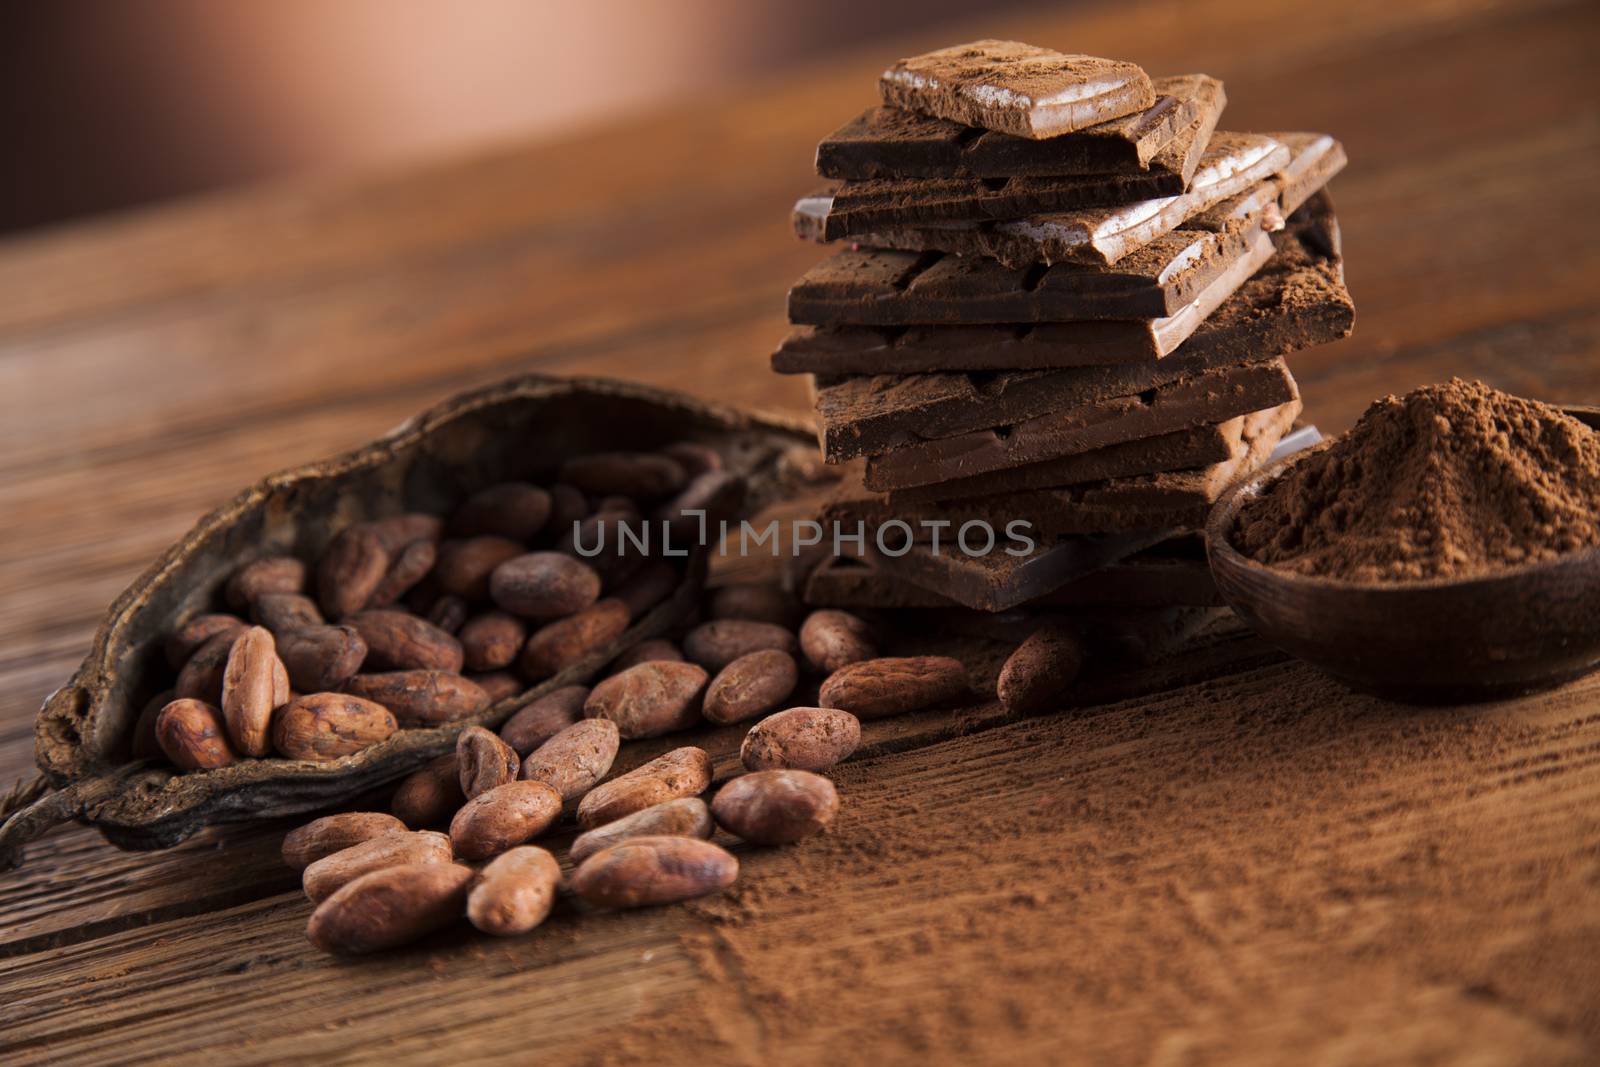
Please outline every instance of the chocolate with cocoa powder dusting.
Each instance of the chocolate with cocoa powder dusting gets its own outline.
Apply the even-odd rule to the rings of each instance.
[[[1349,434],[1299,463],[1241,511],[1234,536],[1239,550],[1260,562],[1305,574],[1368,581],[1402,581],[1475,576],[1600,544],[1600,433],[1549,405],[1499,392],[1481,382],[1455,380],[1375,402]]]

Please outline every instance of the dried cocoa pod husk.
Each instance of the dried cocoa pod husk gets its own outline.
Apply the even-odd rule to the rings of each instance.
[[[351,525],[412,513],[448,516],[474,488],[527,479],[551,490],[552,518],[538,540],[546,544],[575,497],[551,480],[565,458],[600,451],[649,451],[686,438],[715,446],[751,485],[751,513],[791,491],[777,474],[786,452],[816,449],[808,422],[760,417],[665,391],[624,383],[528,376],[466,394],[429,409],[367,447],[264,479],[205,517],[149,567],[110,607],[75,677],[48,698],[36,725],[36,759],[52,790],[0,826],[0,867],[17,862],[21,845],[60,821],[73,818],[98,828],[114,845],[145,849],[174,845],[207,824],[271,819],[324,809],[401,778],[453,748],[457,734],[468,721],[493,727],[540,694],[586,680],[637,641],[664,634],[690,610],[705,570],[702,556],[685,560],[684,581],[670,599],[628,624],[626,631],[546,680],[463,721],[400,731],[372,747],[328,761],[244,760],[217,769],[185,772],[129,758],[134,727],[144,703],[174,682],[161,648],[182,622],[216,610],[223,586],[243,560],[278,553],[318,563],[335,536]]]

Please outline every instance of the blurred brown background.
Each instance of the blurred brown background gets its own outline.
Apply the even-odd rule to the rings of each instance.
[[[0,137],[9,160],[0,185],[0,232],[17,231],[186,194],[295,174],[334,172],[380,166],[514,138],[538,137],[760,76],[834,46],[931,27],[975,9],[961,0],[806,0],[591,0],[573,4],[536,0],[270,0],[224,3],[213,0],[55,0],[5,6],[0,15]],[[1029,6],[1015,1],[982,5],[987,11]]]

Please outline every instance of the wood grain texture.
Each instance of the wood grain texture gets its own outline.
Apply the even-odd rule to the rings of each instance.
[[[729,900],[619,916],[564,910],[538,936],[511,941],[442,934],[420,948],[356,964],[325,960],[304,942],[305,905],[268,829],[210,835],[164,855],[125,855],[74,829],[37,844],[27,867],[0,877],[0,1061],[15,1063],[374,1061],[628,1061],[655,1042],[698,1062],[1012,1061],[1027,1057],[1137,1063],[1334,1062],[1581,1062],[1599,1057],[1600,685],[1592,678],[1536,700],[1419,712],[1352,695],[1244,638],[1219,642],[1137,690],[1086,691],[1087,710],[1017,723],[990,706],[873,726],[865,753],[840,771],[845,808],[830,834],[794,849],[744,853],[744,879]],[[262,474],[361,443],[451,392],[525,370],[638,378],[749,406],[804,410],[804,383],[767,373],[789,284],[824,254],[789,235],[788,206],[810,186],[813,144],[868,101],[886,60],[966,36],[1003,36],[1136,60],[1156,74],[1202,70],[1226,81],[1230,129],[1326,129],[1344,141],[1353,163],[1333,184],[1359,322],[1353,339],[1293,359],[1310,419],[1341,430],[1376,396],[1459,374],[1553,402],[1600,402],[1600,215],[1600,110],[1591,73],[1600,12],[1583,2],[1357,0],[1316,10],[1266,2],[1145,0],[1008,18],[879,45],[694,107],[626,121],[550,146],[514,146],[426,169],[254,191],[0,244],[0,782],[30,773],[32,712],[78,663],[101,611],[136,573],[201,513]],[[726,775],[739,731],[712,733]],[[1277,695],[1276,713],[1246,719],[1236,709]],[[926,846],[931,821],[953,834],[942,851]]]

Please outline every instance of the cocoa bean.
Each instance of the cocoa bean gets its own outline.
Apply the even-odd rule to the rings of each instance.
[[[614,660],[608,669],[611,675],[619,674],[639,664],[651,662],[683,662],[683,655],[669,639],[652,639],[641,642],[623,653]]]
[[[683,441],[667,445],[657,451],[678,463],[690,478],[709,472],[723,469],[724,463],[721,455],[714,447],[696,442]]]
[[[861,719],[877,719],[956,701],[970,693],[965,667],[956,659],[938,656],[880,658],[848,665],[830,675],[820,687],[819,702],[821,707],[846,709]]]
[[[529,619],[548,620],[568,616],[593,604],[600,594],[601,578],[592,567],[566,554],[546,551],[521,555],[501,563],[490,576],[489,591],[494,602],[504,610]]]
[[[396,791],[391,801],[391,810],[406,826],[416,829],[446,825],[467,799],[461,790],[456,755],[452,752],[435,759],[406,778]]]
[[[288,702],[290,695],[290,680],[284,665],[277,655],[275,643],[270,631],[262,627],[252,627],[238,636],[232,645],[224,670],[221,709],[233,749],[243,755],[262,757],[271,753],[270,727],[274,709]]]
[[[290,556],[278,555],[258,559],[239,568],[229,579],[225,588],[225,598],[230,607],[241,613],[247,611],[257,598],[267,594],[299,594],[305,589],[307,574],[306,566],[302,561]]]
[[[378,670],[424,669],[459,672],[464,664],[463,648],[457,639],[418,616],[392,609],[379,609],[352,614],[347,621],[361,636],[368,648],[366,666]]]
[[[365,523],[345,527],[331,542],[318,564],[317,577],[318,600],[324,612],[331,618],[338,619],[361,610],[368,602],[389,569],[391,558],[379,534]]]
[[[443,594],[434,599],[425,616],[429,622],[445,632],[455,635],[464,624],[469,614],[469,605],[463,597],[455,594]]]
[[[486,535],[443,542],[439,545],[435,567],[432,577],[441,592],[458,596],[472,603],[479,603],[488,600],[490,575],[501,564],[526,552],[525,547],[519,542],[500,537]]]
[[[573,685],[556,689],[538,698],[516,712],[500,727],[499,736],[524,756],[530,754],[547,740],[582,718],[582,710],[590,691],[587,686]]]
[[[184,665],[178,675],[174,690],[176,698],[200,700],[215,706],[221,703],[223,678],[233,643],[245,629],[219,632],[198,649]]]
[[[768,712],[777,707],[794,691],[798,681],[798,665],[789,653],[776,649],[764,649],[741,656],[723,668],[708,685],[702,711],[707,720],[720,724],[740,722]]]
[[[587,498],[582,492],[572,486],[558,483],[550,486],[551,512],[546,529],[546,540],[558,543],[571,537],[574,526],[589,514],[590,510]]]
[[[437,546],[432,540],[415,540],[396,551],[383,578],[377,585],[366,603],[366,608],[383,608],[395,604],[423,579],[432,569],[436,560]]]
[[[473,870],[459,864],[414,864],[377,870],[351,882],[317,906],[306,927],[309,940],[320,950],[334,954],[353,955],[386,949],[412,942],[461,918]]]
[[[655,805],[580,834],[572,842],[568,855],[572,863],[578,864],[597,852],[628,839],[643,836],[680,836],[707,839],[712,835],[714,827],[708,806],[699,797],[686,797]]]
[[[718,791],[711,804],[711,813],[720,827],[751,844],[772,845],[792,843],[814,834],[830,823],[837,812],[839,803],[835,787],[829,779],[808,771],[789,769],[774,769],[752,772],[735,779]]]
[[[272,631],[277,638],[297,630],[325,626],[326,621],[315,601],[301,594],[275,594],[264,594],[255,600],[251,607],[251,616],[257,623]]]
[[[619,749],[620,735],[615,723],[604,719],[588,719],[571,725],[542,744],[523,761],[520,773],[521,779],[542,781],[554,788],[565,802],[576,799],[594,787],[610,770]]]
[[[157,716],[155,727],[156,742],[169,760],[182,770],[214,769],[232,764],[239,759],[228,741],[225,723],[219,709],[201,700],[189,698],[179,698],[167,704]]]
[[[625,585],[647,562],[647,554],[652,546],[652,530],[638,512],[630,507],[625,510],[614,508],[603,508],[573,526],[570,537],[557,543],[556,551],[579,559],[599,576],[603,586],[614,588]]]
[[[812,612],[802,624],[799,634],[800,646],[808,662],[818,671],[829,674],[849,664],[877,658],[878,652],[872,640],[869,626],[865,621],[850,613],[833,609],[823,609]]]
[[[380,812],[344,812],[318,818],[288,833],[282,842],[281,851],[285,863],[297,871],[302,871],[314,862],[371,839],[393,832],[406,830],[406,825],[393,815]]]
[[[593,854],[574,871],[570,884],[575,893],[593,906],[623,908],[670,903],[721,891],[736,882],[739,863],[734,856],[711,842],[683,836],[637,836]]]
[[[395,717],[383,706],[350,694],[323,692],[296,697],[274,715],[272,733],[274,749],[287,758],[323,761],[335,759],[362,750],[387,738],[398,728]]]
[[[460,674],[434,670],[409,670],[357,675],[344,684],[346,692],[380,704],[389,709],[398,720],[408,726],[431,726],[454,721],[477,714],[489,707],[489,695],[480,687]]]
[[[721,587],[710,593],[708,608],[709,617],[714,620],[741,620],[770,623],[790,630],[800,621],[802,609],[792,594],[775,584],[741,584]]]
[[[474,671],[492,671],[502,669],[512,664],[526,639],[527,633],[525,625],[517,618],[504,612],[492,612],[472,618],[462,626],[457,636],[463,650],[465,667]]]
[[[314,903],[324,900],[352,881],[375,870],[411,864],[448,864],[454,860],[451,840],[444,834],[432,831],[411,832],[402,829],[367,839],[316,860],[303,869],[302,886],[307,897]]]
[[[668,456],[651,453],[619,451],[587,454],[567,460],[561,467],[559,480],[589,494],[600,496],[612,494],[641,499],[659,498],[681,490],[687,481],[687,474],[680,464]]]
[[[575,614],[544,626],[530,636],[519,658],[519,667],[525,677],[535,681],[549,677],[591,655],[620,637],[627,629],[630,620],[626,606],[616,599],[604,599]]]
[[[510,482],[490,486],[473,494],[455,513],[451,521],[451,531],[457,536],[465,537],[491,535],[524,542],[529,541],[544,529],[552,510],[551,495],[545,490],[525,482]]]
[[[519,780],[504,784],[468,800],[450,822],[450,836],[459,855],[468,860],[485,859],[534,838],[551,826],[561,813],[562,800],[554,788],[541,781]]]
[[[1083,648],[1076,634],[1069,627],[1054,624],[1044,626],[1025,639],[1006,661],[1000,672],[997,684],[997,695],[1003,706],[1012,712],[1024,714],[1037,714],[1057,709],[1079,675],[1083,662]]]
[[[751,728],[741,746],[741,762],[749,771],[786,768],[812,771],[821,771],[843,760],[855,750],[860,740],[860,723],[856,716],[846,711],[826,708],[796,707],[768,716]]]
[[[712,671],[719,671],[734,660],[751,652],[767,649],[779,649],[791,655],[797,654],[798,647],[795,634],[776,624],[745,620],[726,619],[703,623],[690,630],[683,640],[682,647],[686,658]]]
[[[562,876],[560,865],[552,854],[545,849],[530,845],[515,847],[497,857],[483,868],[469,892],[467,903],[467,918],[479,931],[495,936],[513,936],[527,933],[544,921],[551,911]]]
[[[467,679],[482,688],[487,695],[491,705],[521,693],[524,687],[519,677],[512,671],[502,670],[468,675]]]
[[[437,542],[442,534],[443,522],[437,515],[420,512],[409,512],[372,521],[365,525],[378,537],[386,552],[393,556],[408,546],[419,541]]]
[[[368,654],[367,645],[355,628],[347,625],[329,626],[323,625],[292,630],[280,635],[276,643],[277,652],[285,667],[292,687],[302,692],[332,691],[342,686],[359,671]]]
[[[496,735],[482,726],[467,726],[458,736],[456,747],[457,766],[462,792],[467,799],[471,799],[494,788],[517,779],[520,761],[516,752]]]
[[[707,672],[695,664],[667,661],[654,661],[640,664],[600,682],[593,688],[584,706],[584,715],[589,718],[607,719],[614,723],[624,738],[633,739],[657,736],[692,726],[700,721],[700,699],[707,681]]]
[[[624,581],[616,585],[610,595],[624,603],[633,618],[640,618],[658,604],[669,598],[683,580],[683,576],[679,569],[665,560],[653,560],[645,563]]]
[[[175,670],[181,670],[200,648],[216,637],[225,634],[236,635],[248,627],[248,623],[236,616],[229,614],[216,613],[197,616],[174,631],[167,639],[164,650],[167,662]]]
[[[646,808],[677,798],[697,796],[710,786],[713,762],[704,750],[693,747],[683,747],[671,751],[593,789],[580,802],[577,815],[579,823],[586,829],[592,829]]]

